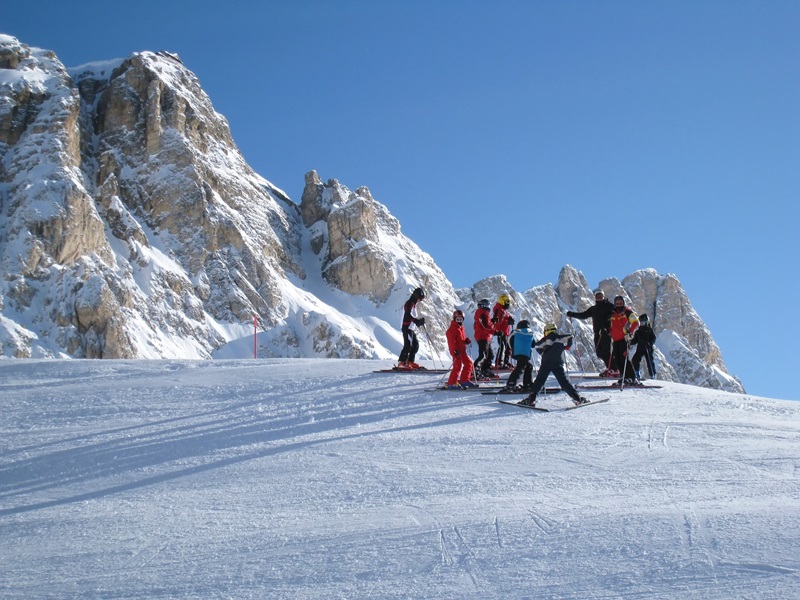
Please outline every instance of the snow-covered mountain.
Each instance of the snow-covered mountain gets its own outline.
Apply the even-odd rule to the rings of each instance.
[[[305,188],[299,203],[250,168],[235,145],[225,118],[216,112],[195,76],[173,53],[143,52],[121,59],[66,69],[52,52],[28,46],[8,35],[0,35],[0,254],[4,276],[0,286],[0,355],[7,357],[150,358],[280,357],[394,358],[399,353],[401,308],[413,287],[424,286],[429,296],[418,308],[426,318],[421,355],[449,364],[444,334],[454,308],[473,311],[478,300],[508,293],[514,298],[514,315],[541,326],[550,320],[566,328],[565,310],[585,308],[592,299],[591,288],[578,270],[565,265],[556,282],[517,293],[500,274],[477,282],[472,288],[455,290],[431,256],[403,234],[398,220],[364,186],[352,191],[332,178],[324,183],[313,170],[306,175]],[[643,269],[621,280],[609,279],[599,283],[608,295],[623,293],[636,311],[649,313],[658,334],[659,378],[741,392],[741,382],[727,374],[718,346],[674,276]],[[581,363],[588,371],[597,367],[591,348],[590,325],[574,323]]]

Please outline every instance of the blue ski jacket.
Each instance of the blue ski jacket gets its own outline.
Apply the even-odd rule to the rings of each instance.
[[[509,342],[512,347],[513,356],[525,356],[529,358],[532,356],[532,350],[534,343],[534,334],[530,328],[515,329],[509,338]]]

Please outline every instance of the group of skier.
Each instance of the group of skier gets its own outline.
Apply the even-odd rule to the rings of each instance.
[[[624,375],[626,379],[639,379],[641,360],[645,359],[651,377],[655,377],[656,373],[653,357],[653,348],[656,336],[645,313],[638,317],[631,309],[626,306],[623,296],[616,296],[613,303],[607,299],[601,288],[594,291],[595,304],[581,312],[567,311],[566,316],[582,320],[591,318],[593,327],[595,352],[606,368],[600,375],[604,377],[620,377]],[[628,360],[628,348],[635,344],[637,348],[632,360]]]
[[[465,313],[459,309],[454,311],[446,336],[453,364],[447,383],[448,389],[459,389],[478,386],[474,381],[497,377],[491,370],[494,361],[495,368],[510,369],[512,357],[515,364],[506,384],[506,391],[517,389],[519,378],[523,377],[521,389],[530,393],[519,403],[533,406],[550,373],[554,376],[561,387],[576,404],[586,403],[565,375],[563,353],[572,347],[573,335],[559,333],[555,324],[550,323],[545,326],[542,338],[537,340],[528,320],[521,320],[516,324],[509,310],[511,302],[509,294],[501,294],[491,312],[489,299],[480,299],[474,318],[474,333],[478,354],[474,362],[467,352],[472,343],[464,328]],[[619,385],[639,385],[641,360],[645,359],[651,378],[656,375],[653,359],[653,347],[656,336],[644,314],[639,317],[626,305],[623,296],[616,296],[613,303],[607,300],[603,291],[599,289],[595,291],[595,304],[581,312],[567,311],[567,317],[582,320],[592,318],[595,352],[606,368],[599,374],[603,377],[617,377]],[[416,288],[404,306],[402,329],[404,343],[397,366],[397,370],[412,370],[420,368],[414,361],[419,345],[414,328],[425,324],[425,319],[417,317],[416,304],[426,296],[423,288]],[[541,362],[535,380],[533,376],[532,350],[541,355]],[[496,336],[498,349],[496,359],[492,347],[492,341]],[[627,356],[632,345],[637,347],[632,359]]]

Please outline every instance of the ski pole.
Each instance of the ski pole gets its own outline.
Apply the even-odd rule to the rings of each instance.
[[[425,325],[424,324],[421,326],[424,332],[429,344],[431,352],[433,364],[436,369],[435,349],[433,343]],[[445,366],[442,364],[442,368]]]
[[[645,351],[645,355],[648,361],[648,369],[650,373],[651,378],[655,379],[656,375],[656,371],[655,367],[654,356],[652,352],[652,346],[646,346]]]
[[[626,350],[624,356],[624,363],[622,372],[622,376],[620,382],[620,391],[622,391],[624,387],[626,371],[629,360],[628,358],[630,346],[630,340],[626,338]],[[627,338],[627,333],[626,336]]]
[[[578,363],[581,370],[582,375],[585,376],[585,369],[584,369],[581,357],[579,344],[576,341],[575,349],[576,347],[576,354],[578,359]],[[569,319],[569,328],[570,334],[575,337],[571,316]]]
[[[477,375],[475,371],[475,364],[473,361],[473,365],[470,370],[471,374],[470,381],[473,381],[477,386],[478,382]],[[472,341],[467,346],[467,357],[471,358],[472,346]]]

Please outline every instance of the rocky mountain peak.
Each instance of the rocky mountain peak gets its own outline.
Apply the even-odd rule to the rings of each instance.
[[[565,322],[564,311],[581,307],[594,296],[580,271],[566,265],[556,280],[518,293],[503,275],[491,276],[457,292],[433,259],[403,234],[399,221],[363,186],[352,191],[333,178],[324,182],[315,171],[308,172],[299,204],[250,168],[235,145],[225,118],[216,112],[195,75],[171,52],[138,52],[127,58],[66,69],[52,52],[33,48],[0,34],[0,256],[4,275],[0,285],[0,355],[10,357],[138,358],[197,358],[245,356],[252,351],[253,327],[258,326],[258,356],[396,358],[402,344],[399,331],[402,306],[413,288],[423,286],[428,295],[418,308],[426,318],[421,355],[449,364],[444,334],[454,308],[472,311],[478,299],[509,293],[517,319],[526,318],[539,328],[548,321],[573,328],[590,362],[591,336],[585,325]],[[665,341],[659,353],[663,378],[725,388],[741,384],[726,374],[719,350],[675,277],[646,270],[599,283],[608,294],[624,293],[636,311],[647,311]]]

